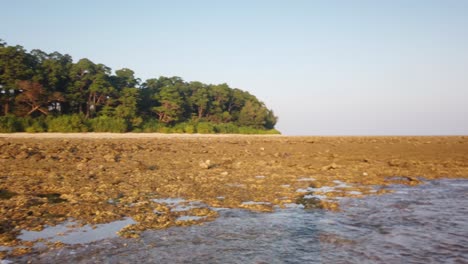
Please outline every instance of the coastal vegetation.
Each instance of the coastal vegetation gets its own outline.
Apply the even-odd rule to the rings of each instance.
[[[105,65],[84,58],[74,62],[71,56],[57,52],[47,53],[38,49],[27,51],[20,45],[10,46],[0,40],[0,133],[19,132],[151,132],[174,133],[232,133],[251,134],[280,133],[273,128],[278,120],[271,109],[253,95],[240,89],[230,87],[226,84],[207,84],[195,81],[188,82],[179,77],[165,77],[151,78],[144,81],[140,80],[131,69],[125,68],[113,71]]]

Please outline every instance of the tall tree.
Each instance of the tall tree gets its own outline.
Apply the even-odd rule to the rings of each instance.
[[[58,115],[62,114],[79,113],[85,117],[106,116],[122,118],[134,127],[139,125],[144,120],[156,119],[160,122],[172,125],[190,120],[201,121],[209,121],[218,123],[227,122],[259,128],[273,128],[277,120],[273,112],[254,96],[239,89],[232,89],[226,84],[210,85],[199,82],[186,82],[178,76],[147,79],[142,85],[131,69],[125,68],[117,70],[112,76],[110,68],[102,64],[97,64],[85,58],[74,63],[70,56],[55,52],[49,54],[37,49],[28,53],[22,46],[9,46],[0,39],[0,109],[0,114],[6,115],[12,113],[22,116],[33,116],[46,115],[53,111]]]
[[[266,119],[268,115],[267,110],[261,103],[252,100],[248,100],[245,104],[240,112],[238,121],[239,125],[252,127],[260,129],[265,127]]]
[[[160,106],[153,107],[153,111],[157,114],[159,121],[165,123],[170,123],[177,122],[183,115],[183,109],[182,105],[183,103],[183,99],[181,95],[177,89],[178,86],[170,85],[162,88],[160,92],[155,95],[155,99],[159,102]]]
[[[196,111],[196,114],[197,120],[200,120],[206,113],[208,109],[208,104],[210,100],[210,96],[209,91],[206,85],[205,85],[200,82],[191,82],[190,85],[190,89],[192,90],[192,94],[190,98],[191,104],[192,102],[193,107]]]
[[[6,43],[2,43],[0,50],[0,84],[1,88],[0,95],[0,104],[2,104],[3,112],[4,115],[9,114],[15,100],[16,95],[19,93],[19,89],[16,84],[20,80],[27,80],[32,78],[35,66],[35,59],[20,46],[7,46]]]
[[[47,116],[49,112],[49,104],[52,102],[63,102],[64,99],[61,93],[55,92],[49,93],[44,89],[42,85],[37,82],[27,81],[19,81],[16,85],[20,88],[22,92],[16,97],[16,101],[23,106],[26,111],[22,114],[28,116],[36,112],[39,112]]]
[[[87,110],[86,104],[88,99],[87,94],[90,86],[96,73],[96,65],[91,61],[87,59],[81,59],[75,64],[71,67],[70,74],[70,82],[67,88],[67,98],[73,112],[83,113]]]

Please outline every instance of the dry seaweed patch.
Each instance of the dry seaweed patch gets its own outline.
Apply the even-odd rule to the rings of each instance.
[[[109,138],[106,134],[102,139],[93,133],[93,138],[81,138],[74,136],[52,138],[48,135],[41,139],[31,138],[0,137],[0,215],[4,216],[0,223],[0,245],[23,245],[15,238],[21,230],[39,230],[48,225],[55,225],[68,219],[74,219],[83,224],[93,224],[106,223],[131,216],[137,223],[121,230],[120,235],[127,237],[137,237],[142,230],[165,228],[171,226],[198,224],[216,218],[217,213],[207,208],[174,212],[167,205],[154,202],[155,198],[182,197],[189,201],[200,201],[211,207],[242,208],[268,212],[276,206],[282,207],[291,202],[298,202],[305,194],[296,190],[329,186],[338,186],[337,181],[349,185],[326,193],[315,190],[314,194],[326,196],[327,200],[319,199],[314,207],[335,210],[339,208],[333,198],[345,196],[357,197],[388,192],[386,189],[374,190],[374,186],[384,186],[397,183],[413,185],[421,183],[418,178],[468,177],[468,137],[318,137],[224,136],[163,136],[152,138],[129,135],[125,138]],[[181,221],[182,216],[200,216]]]

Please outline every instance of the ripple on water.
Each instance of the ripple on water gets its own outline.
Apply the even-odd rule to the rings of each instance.
[[[114,239],[112,243],[96,243],[88,246],[61,250],[59,254],[53,251],[34,256],[36,263],[66,262],[84,262],[131,263],[136,262],[173,263],[336,263],[345,261],[353,263],[465,263],[468,258],[468,208],[466,204],[468,197],[468,180],[441,180],[414,187],[400,185],[392,186],[394,190],[405,191],[378,196],[369,196],[361,199],[347,198],[341,199],[342,212],[331,212],[324,210],[304,210],[298,207],[279,209],[272,213],[261,213],[237,209],[217,209],[220,217],[201,226],[177,227],[161,230],[150,230],[143,232],[140,240]]]

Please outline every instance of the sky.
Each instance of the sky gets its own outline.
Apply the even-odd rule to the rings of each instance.
[[[0,37],[10,45],[20,45],[28,50],[35,49],[72,55],[75,61],[84,57],[114,69],[131,68],[141,80],[163,76],[178,76],[187,81],[198,81],[215,84],[226,83],[231,87],[248,91],[266,104],[279,118],[276,128],[286,135],[468,135],[468,1],[396,0],[391,1],[351,0],[302,1],[250,0],[223,1],[215,0],[146,0],[123,1],[113,0],[59,0],[0,0]]]

